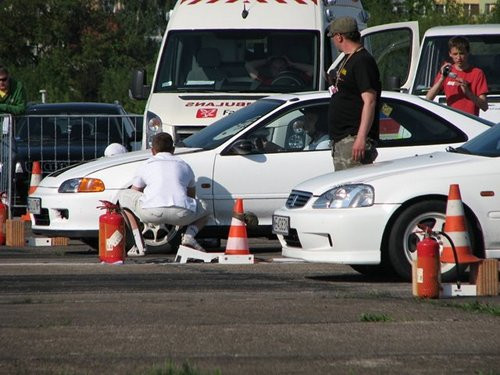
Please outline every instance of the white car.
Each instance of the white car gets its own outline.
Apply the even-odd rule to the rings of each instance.
[[[257,214],[259,226],[248,228],[249,236],[271,235],[272,212],[284,204],[292,187],[304,180],[332,171],[333,165],[330,150],[309,150],[310,139],[298,124],[302,120],[304,107],[315,107],[324,114],[327,110],[330,97],[327,92],[279,95],[264,98],[216,122],[190,137],[177,147],[176,152],[191,165],[197,178],[196,194],[202,199],[213,216],[201,236],[226,238],[230,224],[235,198],[242,198],[245,210]],[[98,234],[98,219],[103,212],[96,208],[100,199],[116,202],[118,193],[130,186],[134,173],[150,155],[149,150],[96,160],[55,172],[43,179],[28,201],[32,220],[32,228],[35,233],[51,236],[65,236],[82,239],[95,244]],[[381,125],[381,136],[378,161],[442,150],[448,145],[459,145],[490,127],[491,123],[421,98],[400,93],[384,92],[382,96]],[[143,231],[148,245],[162,247],[175,238],[178,228],[166,225],[159,227],[145,226]]]
[[[374,164],[323,175],[304,182],[294,187],[284,207],[276,211],[273,220],[282,248],[282,256],[302,259],[311,262],[328,262],[349,264],[362,273],[374,273],[394,271],[404,279],[411,280],[411,260],[416,257],[416,244],[423,236],[416,224],[425,223],[436,231],[443,231],[449,185],[459,184],[473,251],[476,256],[483,258],[500,258],[500,123],[493,127],[458,148],[449,148],[447,152],[438,152]],[[443,279],[449,279],[454,276],[454,264],[443,264]]]

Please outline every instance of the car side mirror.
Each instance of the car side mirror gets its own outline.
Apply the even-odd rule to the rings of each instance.
[[[229,151],[231,154],[242,155],[246,155],[250,154],[254,150],[254,146],[251,141],[250,141],[246,139],[241,139],[236,141],[230,146]]]

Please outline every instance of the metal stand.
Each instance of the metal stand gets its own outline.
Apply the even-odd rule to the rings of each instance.
[[[175,262],[183,263],[187,263],[188,259],[201,260],[206,263],[209,263],[218,258],[225,255],[222,253],[209,253],[196,250],[192,248],[181,245],[180,244],[177,254],[175,258]]]

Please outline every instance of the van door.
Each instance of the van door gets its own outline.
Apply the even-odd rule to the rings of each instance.
[[[418,22],[414,21],[375,26],[360,31],[365,48],[375,57],[381,76],[382,89],[386,90],[394,90],[408,92],[415,73],[419,51],[419,33]],[[334,62],[328,71],[335,70],[345,55],[342,53]]]

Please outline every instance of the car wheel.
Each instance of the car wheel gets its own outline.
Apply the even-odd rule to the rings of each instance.
[[[154,253],[173,253],[177,251],[181,240],[181,227],[167,224],[155,225],[141,223],[143,237],[148,251]]]
[[[444,227],[446,212],[446,202],[438,200],[430,200],[412,205],[399,214],[390,231],[388,246],[389,259],[394,270],[399,276],[410,282],[412,276],[411,263],[417,256],[416,251],[417,243],[424,238],[422,230],[418,226],[420,223],[426,225],[434,231],[442,231]],[[455,264],[441,263],[441,281],[450,281],[456,279],[456,271]],[[436,237],[442,251],[442,243],[445,238],[441,235],[437,235]],[[474,236],[471,234],[471,245],[476,242]],[[462,274],[466,267],[460,266],[459,270]],[[471,228],[469,222],[467,227]]]

